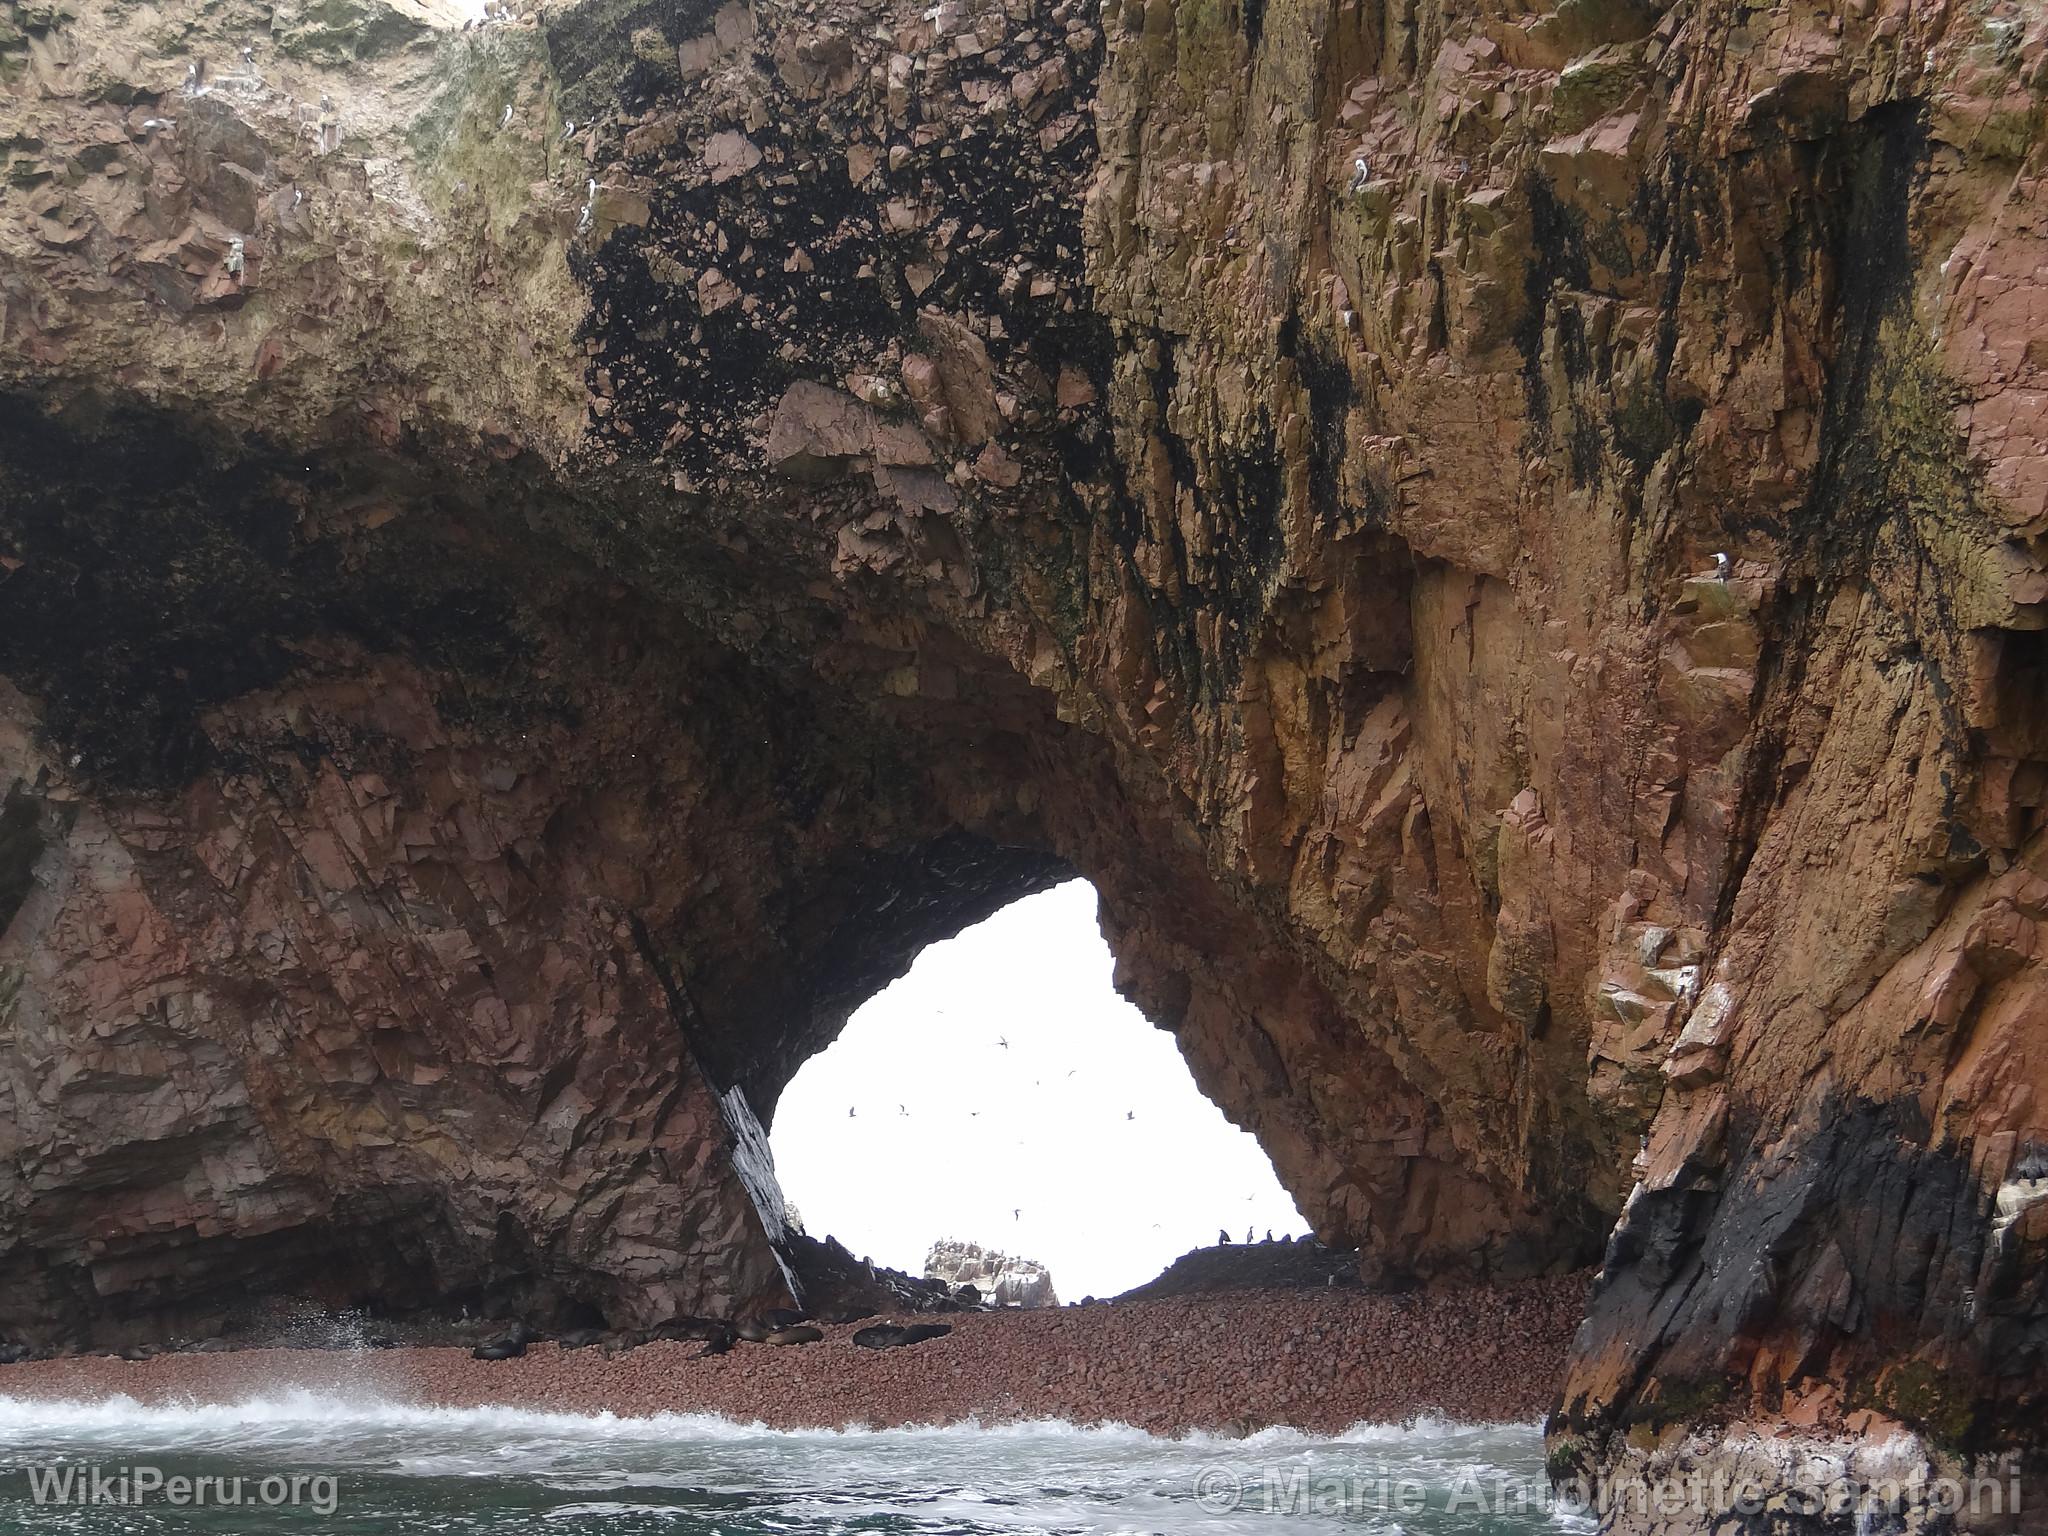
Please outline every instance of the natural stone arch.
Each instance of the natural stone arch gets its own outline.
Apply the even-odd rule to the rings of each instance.
[[[398,1217],[437,1285],[482,1285],[506,1225],[604,1255],[619,1295],[723,1307],[778,1282],[704,1149],[715,1098],[684,1070],[663,969],[715,1024],[760,933],[714,914],[692,971],[690,883],[728,868],[792,893],[833,889],[826,853],[996,845],[1087,870],[1107,896],[1125,982],[1338,1230],[1396,1266],[1568,1262],[1622,1213],[1567,1389],[1564,1459],[1620,1465],[1632,1424],[1754,1410],[1807,1382],[1857,1387],[1939,1435],[1955,1415],[1911,1406],[1933,1360],[1985,1443],[2040,1438],[2040,943],[2042,431],[2026,303],[2038,268],[2040,46],[2005,0],[1977,24],[1772,7],[1198,5],[887,6],[851,30],[791,5],[602,0],[461,36],[368,1],[347,48],[284,10],[263,82],[190,100],[174,135],[146,125],[185,61],[140,55],[103,11],[59,8],[0,46],[10,158],[0,542],[9,789],[38,803],[36,874],[4,941],[12,1142],[0,1202],[22,1313],[42,1327],[173,1294],[200,1247],[259,1289],[349,1257]],[[499,1028],[453,868],[482,859],[533,929],[532,1036]],[[332,918],[325,891],[374,962],[346,1005],[233,897]],[[589,1075],[650,1090],[588,1138],[538,1117]],[[366,854],[322,821],[388,817],[367,874],[401,883],[397,914],[346,897]],[[700,819],[703,858],[647,858],[654,793]],[[265,18],[230,4],[194,18],[190,44],[225,59]],[[365,1119],[409,1112],[392,1071],[435,1110],[397,1140]],[[1904,1185],[1927,1192],[1902,1246],[1881,1202]],[[332,1093],[240,1097],[234,1080],[326,1082]],[[456,980],[415,995],[394,955]],[[563,1018],[609,1021],[580,1051]]]
[[[14,1264],[47,1276],[0,1327],[204,1326],[235,1290],[321,1288],[330,1298],[576,1300],[627,1320],[734,1307],[777,1282],[756,1218],[729,1177],[721,1098],[738,1088],[765,1118],[789,1073],[922,946],[1073,869],[1097,882],[1124,990],[1179,1037],[1204,1090],[1256,1134],[1323,1233],[1397,1267],[1529,1267],[1579,1258],[1587,1240],[1468,1168],[1443,1113],[1346,1019],[1354,1006],[1209,863],[1170,789],[1132,785],[1103,726],[1060,719],[1072,694],[1022,675],[1000,639],[868,572],[815,600],[800,557],[733,558],[721,529],[661,547],[651,576],[621,578],[574,550],[534,544],[567,507],[509,476],[464,487],[388,454],[245,457],[205,478],[147,473],[182,423],[144,410],[70,411],[42,422],[69,450],[12,481],[33,563],[22,570],[8,779],[46,828],[38,912],[10,929],[20,1134],[37,1170],[16,1184]],[[60,1214],[93,1167],[117,1168],[93,1233]],[[801,521],[845,490],[766,485],[763,504]],[[716,636],[695,621],[711,586],[745,592]],[[160,1078],[177,1101],[135,1116],[116,1108]],[[95,630],[133,643],[71,649],[51,639]],[[698,588],[679,599],[651,590],[686,566]],[[265,549],[285,515],[303,531]]]

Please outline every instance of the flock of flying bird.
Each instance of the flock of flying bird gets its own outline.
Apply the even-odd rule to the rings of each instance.
[[[1233,1242],[1227,1231],[1219,1229],[1218,1244],[1227,1245]],[[1009,1043],[1006,1037],[998,1036],[994,1043],[1001,1049],[1009,1050]],[[910,1118],[910,1112],[905,1104],[898,1102],[899,1117]],[[1253,1228],[1248,1227],[1244,1241],[1249,1244],[1255,1241]],[[847,1114],[849,1119],[857,1118],[857,1106],[848,1105]],[[1021,1221],[1021,1208],[1012,1208],[1013,1221]],[[1135,1111],[1127,1109],[1125,1119],[1129,1122],[1135,1122]],[[1265,1242],[1275,1241],[1270,1227],[1265,1234]],[[1065,1074],[1068,1079],[1076,1076],[1079,1069],[1071,1069]],[[979,1110],[969,1110],[969,1118],[979,1118]],[[1034,1079],[1033,1087],[1041,1087],[1043,1079]],[[1156,1229],[1160,1224],[1154,1223]]]
[[[999,1036],[994,1044],[1003,1049],[1009,1049],[1007,1038]],[[899,1116],[907,1118],[911,1116],[906,1105],[898,1103]],[[856,1106],[849,1106],[847,1111],[848,1119],[857,1118]],[[1135,1110],[1126,1110],[1126,1121],[1135,1121]],[[1065,1076],[1072,1079],[1077,1073],[1078,1069],[1070,1069]],[[970,1118],[978,1118],[980,1111],[969,1111]],[[1033,1087],[1042,1086],[1042,1079],[1034,1080]]]

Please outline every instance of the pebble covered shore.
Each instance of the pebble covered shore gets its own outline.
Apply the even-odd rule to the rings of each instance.
[[[857,1325],[827,1326],[823,1342],[799,1346],[739,1345],[728,1355],[697,1359],[698,1343],[656,1342],[607,1359],[599,1349],[534,1345],[521,1360],[477,1361],[455,1348],[340,1351],[257,1349],[211,1354],[168,1354],[137,1362],[92,1355],[0,1366],[0,1397],[78,1399],[124,1394],[142,1402],[227,1402],[299,1387],[445,1406],[503,1405],[572,1413],[704,1412],[784,1428],[1064,1419],[1079,1423],[1120,1421],[1160,1434],[1291,1425],[1313,1433],[1337,1433],[1358,1422],[1394,1422],[1426,1414],[1467,1422],[1536,1421],[1550,1408],[1584,1299],[1586,1276],[1482,1289],[1444,1289],[1394,1296],[1348,1291],[1247,1291],[1062,1309],[960,1314],[946,1338],[877,1352],[851,1344]]]

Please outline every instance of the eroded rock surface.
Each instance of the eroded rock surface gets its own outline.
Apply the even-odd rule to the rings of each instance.
[[[733,1091],[766,1119],[783,1082],[920,945],[1072,870],[1096,882],[1121,986],[1178,1039],[1203,1088],[1259,1139],[1324,1239],[1360,1248],[1372,1279],[1561,1269],[1606,1251],[1555,1429],[1561,1464],[1616,1468],[1667,1432],[1801,1403],[1871,1436],[1902,1422],[1949,1459],[2039,1443],[2048,1381],[2048,1115],[2040,927],[2047,915],[2048,354],[2041,352],[2043,18],[2023,5],[1333,2],[596,0],[468,30],[407,0],[314,10],[160,7],[147,28],[77,0],[7,13],[1,480],[0,1094],[0,1330],[104,1337],[252,1286],[580,1301],[631,1319],[740,1304],[782,1284],[767,1219],[734,1176]]]

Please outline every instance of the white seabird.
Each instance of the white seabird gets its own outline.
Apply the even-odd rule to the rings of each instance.
[[[1350,194],[1355,196],[1364,190],[1371,180],[1369,164],[1363,155],[1354,158],[1352,178],[1349,187]]]
[[[499,127],[501,131],[509,127],[512,121],[514,113],[513,105],[508,101],[500,120]]]
[[[1714,556],[1715,573],[1717,578],[1725,582],[1729,577],[1731,569],[1731,563],[1729,555],[1724,552],[1717,552]]]
[[[224,264],[225,270],[229,276],[239,279],[243,276],[245,264],[244,241],[239,237],[232,237]]]

